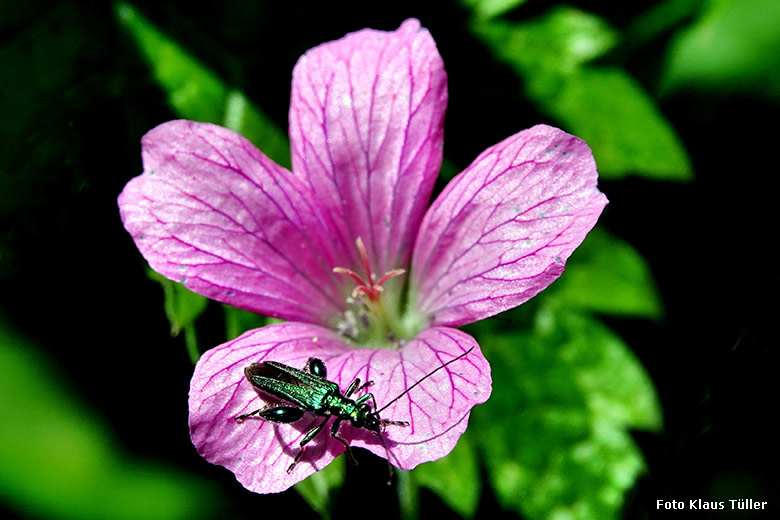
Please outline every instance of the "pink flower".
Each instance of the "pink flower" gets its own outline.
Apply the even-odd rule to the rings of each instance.
[[[352,446],[366,448],[404,470],[448,454],[466,428],[471,408],[487,399],[491,391],[490,367],[473,337],[452,327],[473,322],[523,303],[550,284],[563,272],[565,261],[593,227],[607,200],[598,190],[595,162],[586,143],[557,129],[541,125],[518,133],[486,150],[427,207],[442,158],[443,121],[447,100],[446,74],[431,35],[414,20],[408,20],[395,32],[364,30],[314,48],[301,57],[294,70],[289,121],[293,168],[291,172],[271,161],[243,137],[215,125],[176,120],[158,126],[142,138],[144,174],[130,181],[118,199],[123,222],[152,268],[196,292],[225,303],[289,321],[257,329],[205,353],[196,366],[189,397],[191,441],[205,459],[230,469],[247,489],[262,493],[282,491],[323,467],[346,449],[329,434],[330,425],[310,443],[294,471],[287,473],[303,436],[323,419],[309,414],[289,425],[254,418],[238,423],[233,418],[261,407],[268,396],[258,394],[243,374],[248,364],[272,360],[302,369],[310,356],[324,360],[329,376],[344,391],[355,378],[375,381],[370,389],[380,408],[425,375],[471,347],[474,351],[431,376],[381,413],[383,419],[409,422],[408,426],[388,425],[383,438],[344,421],[338,433]]]

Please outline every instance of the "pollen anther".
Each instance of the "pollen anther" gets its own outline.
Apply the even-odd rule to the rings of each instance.
[[[379,299],[380,294],[383,290],[382,284],[391,278],[399,276],[405,273],[405,269],[394,269],[385,273],[376,281],[374,281],[370,266],[366,249],[362,239],[358,236],[356,243],[366,274],[366,280],[352,270],[344,267],[334,267],[332,272],[345,275],[351,278],[359,284],[352,290],[352,297],[357,298],[362,292],[370,301],[375,302]]]

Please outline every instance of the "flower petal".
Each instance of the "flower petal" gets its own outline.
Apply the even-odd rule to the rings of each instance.
[[[342,262],[335,259],[326,220],[307,186],[289,172],[266,157],[244,138],[229,130],[213,125],[180,120],[160,125],[145,135],[142,142],[144,173],[128,183],[118,200],[122,219],[138,248],[154,270],[200,294],[239,307],[270,316],[320,323],[325,323],[341,311],[344,300],[340,293],[342,281],[330,271]]]
[[[435,327],[426,330],[409,342],[399,351],[382,350],[370,351],[360,350],[349,355],[352,359],[345,362],[340,370],[342,382],[358,377],[376,382],[370,389],[381,411],[380,416],[386,420],[410,422],[408,427],[388,425],[384,435],[384,442],[365,430],[352,429],[350,445],[365,448],[377,455],[386,458],[399,469],[409,470],[422,463],[436,460],[447,455],[454,447],[467,426],[471,408],[486,401],[490,396],[492,388],[490,366],[473,337],[459,330],[445,327]],[[443,368],[441,366],[472,348],[474,349],[464,357]],[[383,410],[390,402],[410,388],[409,392]],[[434,374],[424,380],[426,374]],[[411,387],[423,379],[419,385]]]
[[[293,172],[308,179],[317,196],[333,219],[340,245],[352,264],[343,266],[363,272],[354,242],[360,236],[375,263],[371,266],[377,274],[408,265],[410,250],[441,163],[443,135],[443,120],[447,99],[446,74],[432,36],[413,19],[407,21],[394,33],[366,29],[314,48],[301,57],[294,70],[290,114]]]
[[[417,293],[417,309],[429,315],[435,324],[457,326],[484,318],[523,303],[553,282],[563,271],[566,260],[595,224],[608,199],[597,189],[597,171],[590,149],[583,141],[556,128],[540,125],[519,133],[486,150],[463,172],[446,187],[425,215],[412,260],[412,287]]]
[[[244,376],[243,369],[254,362],[275,361],[302,369],[311,356],[325,361],[329,380],[336,382],[343,393],[358,376],[363,382],[374,380],[370,390],[381,407],[445,363],[473,347],[468,355],[439,370],[381,412],[381,418],[410,422],[409,426],[388,425],[383,439],[363,428],[356,428],[347,420],[342,423],[338,434],[352,446],[366,448],[403,469],[410,469],[420,463],[440,458],[451,451],[467,424],[470,408],[488,399],[491,389],[490,368],[473,338],[455,329],[440,328],[427,330],[399,351],[362,349],[357,350],[343,343],[339,337],[327,329],[315,325],[287,322],[252,331],[235,340],[208,351],[197,364],[191,385],[189,402],[191,438],[199,453],[210,462],[230,469],[247,489],[261,493],[281,492],[326,465],[346,449],[329,434],[332,421],[310,442],[295,469],[288,474],[287,469],[297,454],[302,437],[324,419],[309,413],[296,423],[276,424],[257,418],[248,418],[238,424],[234,418],[266,405],[268,396],[256,392]],[[354,400],[363,395],[363,391],[351,395]]]
[[[211,463],[221,465],[233,472],[238,480],[249,490],[260,493],[273,493],[282,491],[324,467],[345,450],[344,446],[325,432],[307,445],[305,454],[291,473],[286,473],[299,449],[299,443],[306,432],[323,420],[312,415],[290,424],[277,424],[258,418],[248,418],[239,424],[234,418],[262,407],[266,404],[245,378],[244,369],[252,363],[275,361],[300,369],[304,367],[309,357],[328,359],[351,349],[329,330],[315,325],[287,322],[251,331],[234,340],[206,352],[197,363],[191,383],[189,397],[189,420],[191,439],[199,453]]]

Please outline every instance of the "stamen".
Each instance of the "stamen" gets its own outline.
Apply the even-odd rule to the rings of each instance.
[[[353,271],[349,269],[341,267],[334,267],[332,270],[334,273],[343,274],[348,276],[354,280],[361,286],[367,285],[360,276]]]
[[[394,269],[384,274],[376,283],[377,286],[379,286],[388,280],[394,277],[399,276],[405,273],[405,269]]]
[[[345,275],[353,279],[359,285],[352,290],[352,297],[355,298],[361,293],[365,294],[368,299],[373,302],[378,301],[380,294],[383,290],[382,284],[394,277],[399,276],[405,273],[405,269],[394,269],[384,274],[378,281],[374,282],[365,245],[359,236],[356,240],[356,245],[367,276],[366,280],[352,270],[344,267],[334,267],[332,272]]]
[[[376,287],[358,286],[353,289],[352,297],[356,299],[361,292],[365,294],[373,301],[376,299],[371,296],[379,296],[374,293],[383,291],[382,287]]]
[[[373,279],[370,267],[366,250],[363,242],[360,236],[356,240],[356,245],[364,265],[365,270],[367,275],[367,280],[369,284],[373,284]]]

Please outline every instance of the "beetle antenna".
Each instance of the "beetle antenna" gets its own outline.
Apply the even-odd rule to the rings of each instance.
[[[381,408],[371,414],[377,416],[380,412],[387,408],[402,397],[408,393],[414,388],[428,378],[440,370],[443,369],[452,363],[468,355],[475,347],[472,347],[461,354],[441,365],[427,374],[386,404]]]

